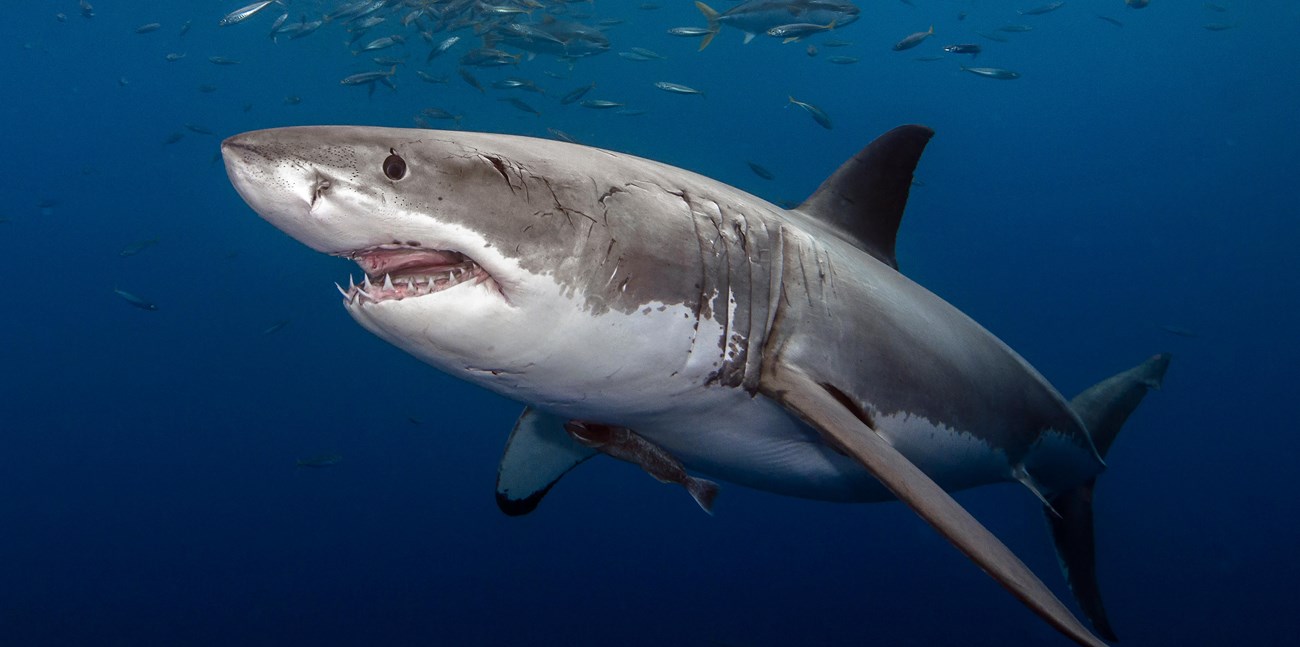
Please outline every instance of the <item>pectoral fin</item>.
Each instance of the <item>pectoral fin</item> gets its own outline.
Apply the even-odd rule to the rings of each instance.
[[[891,445],[836,396],[837,391],[820,384],[802,370],[773,361],[765,363],[759,391],[779,402],[819,432],[825,441],[859,462],[893,493],[984,570],[1042,618],[1079,644],[1094,647],[1105,647],[1105,643],[1089,632],[1059,600],[1011,551],[930,478]]]
[[[566,473],[598,452],[574,441],[564,429],[565,420],[528,408],[524,409],[511,434],[499,467],[496,491],[496,500],[499,508],[507,515],[518,516],[531,512],[554,484]]]

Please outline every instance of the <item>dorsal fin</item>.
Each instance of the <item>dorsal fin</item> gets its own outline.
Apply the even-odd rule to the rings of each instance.
[[[916,165],[924,148],[934,133],[930,128],[916,125],[904,125],[893,129],[879,137],[846,162],[796,209],[836,228],[877,259],[897,269],[895,254],[896,235],[908,197]]]

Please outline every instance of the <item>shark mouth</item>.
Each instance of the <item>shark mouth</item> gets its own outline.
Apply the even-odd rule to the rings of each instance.
[[[345,253],[339,255],[357,262],[366,274],[363,282],[358,286],[350,275],[348,288],[337,287],[349,305],[374,303],[420,297],[444,291],[463,283],[484,284],[500,295],[500,285],[476,261],[457,251],[427,249],[416,247],[386,245]]]

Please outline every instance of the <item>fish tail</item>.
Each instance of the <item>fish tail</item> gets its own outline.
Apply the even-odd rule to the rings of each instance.
[[[720,30],[721,25],[718,12],[713,9],[701,1],[697,0],[694,5],[701,11],[708,23],[708,32],[703,38],[699,50],[701,51],[707,47]]]
[[[706,513],[712,514],[713,503],[719,491],[719,486],[715,483],[705,479],[693,477],[688,477],[684,484],[687,490],[694,499]]]
[[[1096,576],[1095,545],[1093,514],[1094,477],[1081,486],[1054,493],[1048,499],[1045,510],[1059,560],[1076,600],[1100,636],[1112,641],[1118,640],[1106,614]],[[1076,396],[1070,404],[1085,426],[1100,457],[1104,458],[1124,422],[1150,390],[1159,388],[1170,361],[1170,354],[1161,354],[1152,357],[1136,367],[1104,380]]]

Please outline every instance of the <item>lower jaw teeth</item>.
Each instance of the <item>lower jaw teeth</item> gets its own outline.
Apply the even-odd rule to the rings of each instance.
[[[348,303],[379,302],[389,300],[398,300],[426,295],[441,291],[470,280],[477,285],[492,278],[475,263],[428,275],[399,277],[395,283],[391,275],[385,275],[382,285],[378,285],[367,275],[361,285],[356,285],[350,277],[348,290],[336,285]]]

